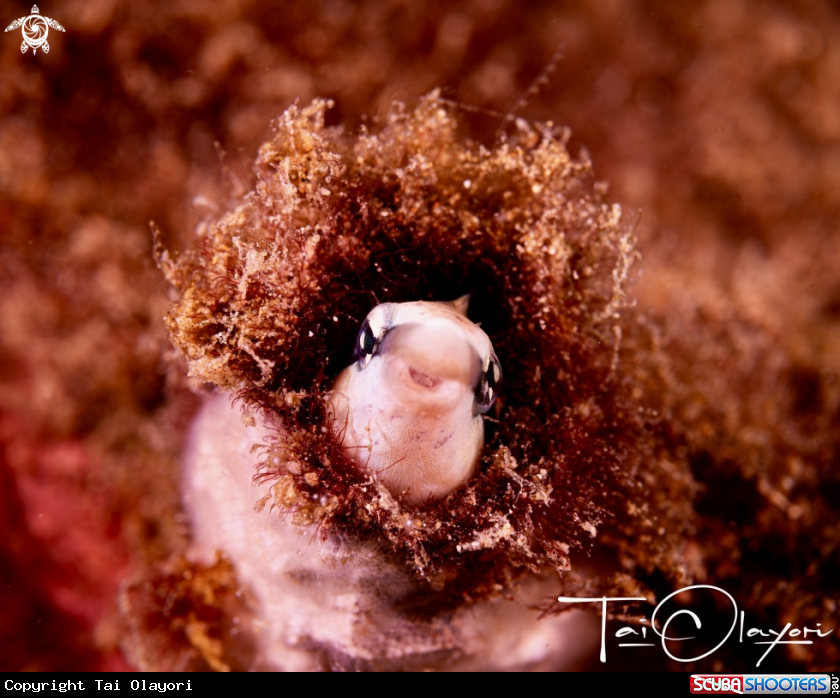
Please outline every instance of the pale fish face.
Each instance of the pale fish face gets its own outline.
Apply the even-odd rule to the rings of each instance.
[[[330,400],[333,410],[333,428],[349,456],[364,470],[380,481],[392,494],[409,503],[418,504],[444,497],[468,480],[476,467],[484,440],[482,416],[494,403],[501,379],[501,367],[487,334],[465,317],[466,297],[452,303],[422,302],[380,304],[372,310],[362,324],[355,349],[356,361],[339,375]]]

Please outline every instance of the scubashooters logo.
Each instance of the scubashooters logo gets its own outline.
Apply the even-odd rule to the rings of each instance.
[[[801,675],[795,674],[739,675],[710,675],[696,674],[690,676],[690,693],[695,694],[784,694],[792,695],[825,694],[831,693],[832,677],[826,674]]]

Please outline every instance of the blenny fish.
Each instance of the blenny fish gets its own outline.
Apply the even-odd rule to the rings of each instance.
[[[415,618],[399,609],[399,601],[414,591],[417,581],[374,543],[349,536],[318,535],[318,527],[292,524],[290,515],[260,507],[269,485],[254,483],[253,443],[272,438],[284,426],[266,416],[243,420],[226,394],[210,395],[194,421],[185,457],[185,501],[193,525],[192,559],[209,564],[221,550],[235,566],[237,577],[254,598],[253,636],[258,649],[253,669],[379,668],[523,669],[572,667],[591,646],[595,631],[591,618],[579,611],[538,621],[539,612],[530,606],[556,593],[556,580],[533,577],[522,580],[517,600],[497,598],[429,618]],[[379,481],[401,505],[418,505],[444,497],[472,476],[483,445],[483,416],[496,399],[502,371],[488,336],[465,316],[467,297],[450,303],[420,302],[381,304],[374,308],[360,326],[354,362],[338,376],[331,398],[334,432],[362,472]]]
[[[442,498],[471,478],[484,442],[484,415],[497,397],[502,374],[500,362],[486,333],[466,318],[468,295],[450,303],[428,302],[386,303],[376,306],[362,323],[355,349],[356,361],[338,376],[331,399],[334,415],[334,429],[352,460],[383,483],[392,494],[413,505]]]

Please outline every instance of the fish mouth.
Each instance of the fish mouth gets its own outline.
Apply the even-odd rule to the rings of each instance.
[[[430,389],[434,389],[441,383],[441,379],[435,377],[409,366],[409,374],[411,379],[417,384]]]
[[[463,382],[432,371],[421,363],[413,361],[408,361],[401,357],[391,355],[385,357],[381,387],[388,398],[396,401],[404,410],[428,417],[436,415],[441,416],[464,410],[471,413],[469,406],[473,397],[468,385]]]
[[[474,388],[481,368],[478,355],[459,326],[451,321],[437,319],[419,323],[409,323],[395,327],[387,333],[381,344],[378,359],[381,372],[380,387],[403,405],[406,410],[414,410],[425,415],[450,413],[462,409],[471,415]]]

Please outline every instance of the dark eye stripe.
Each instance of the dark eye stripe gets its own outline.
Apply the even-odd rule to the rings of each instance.
[[[359,362],[360,368],[364,368],[376,353],[382,337],[377,337],[368,319],[366,319],[359,332],[356,349],[356,358]]]
[[[492,390],[494,390],[498,384],[499,378],[499,370],[497,365],[495,362],[491,361],[488,367],[486,377],[487,375],[487,381],[488,387]]]
[[[368,324],[365,328],[360,337],[360,348],[365,355],[371,354],[375,347],[375,337],[370,326]]]
[[[482,414],[488,411],[492,406],[496,399],[501,378],[501,368],[497,360],[491,357],[479,383],[476,394],[476,406],[478,413]]]

